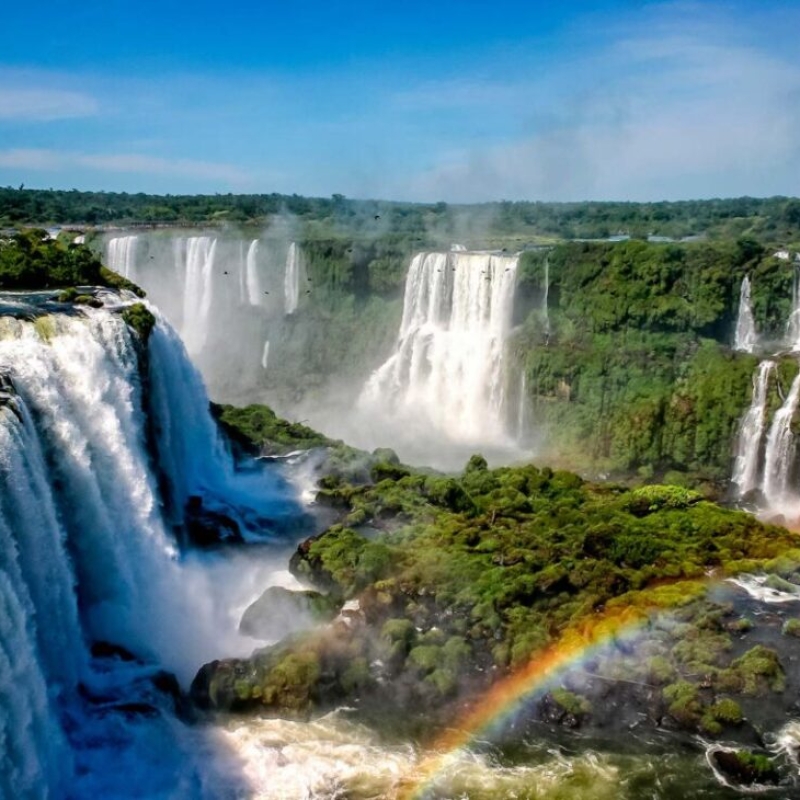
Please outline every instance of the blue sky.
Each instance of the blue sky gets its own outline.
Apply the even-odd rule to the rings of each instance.
[[[629,199],[635,200],[800,193],[800,3],[789,0],[726,2],[507,2],[438,0],[395,2],[149,2],[50,0],[46,3],[15,3],[3,11],[4,40],[0,52],[0,185],[158,192],[272,192],[432,201]]]

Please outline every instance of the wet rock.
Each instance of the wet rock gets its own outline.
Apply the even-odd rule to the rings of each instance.
[[[585,698],[563,689],[557,689],[545,694],[539,702],[537,710],[539,716],[543,721],[569,728],[579,728],[590,714],[591,706]]]
[[[766,785],[778,785],[780,778],[777,768],[768,755],[758,754],[745,750],[716,750],[710,757],[713,764],[726,779],[739,786]]]
[[[340,603],[334,599],[315,591],[294,591],[278,586],[268,588],[259,598],[246,609],[241,619],[239,628],[242,633],[258,639],[276,641],[290,634],[309,629],[318,623],[331,620],[339,610]]]
[[[101,640],[91,643],[90,651],[93,658],[110,659],[118,659],[127,662],[135,662],[140,660],[137,656],[123,646],[118,644]]]
[[[244,541],[238,524],[235,520],[223,513],[204,507],[202,497],[194,495],[189,497],[186,508],[185,519],[186,532],[191,543],[200,547],[208,547],[220,544],[242,543]]]

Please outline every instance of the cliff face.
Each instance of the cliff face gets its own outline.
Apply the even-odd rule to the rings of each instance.
[[[742,281],[748,275],[752,284],[752,312],[762,349],[767,353],[780,349],[793,308],[794,265],[753,243],[672,245],[628,242],[619,244],[575,243],[523,255],[518,293],[518,320],[522,322],[513,345],[517,367],[525,378],[525,401],[529,406],[529,434],[541,438],[544,460],[555,458],[572,466],[619,474],[666,475],[675,480],[728,479],[739,421],[749,405],[757,359],[753,354],[732,350]],[[770,404],[773,409],[785,395],[797,369],[793,358],[782,360],[779,378],[771,389]],[[549,279],[547,320],[541,311],[546,271]]]

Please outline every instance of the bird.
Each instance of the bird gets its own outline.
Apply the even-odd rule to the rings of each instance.
[[[269,293],[269,292],[265,290],[264,293],[266,295],[270,294]]]
[[[376,220],[380,219],[380,215],[379,214],[375,214],[374,219]]]
[[[223,273],[224,275],[228,275],[228,271],[224,271]]]

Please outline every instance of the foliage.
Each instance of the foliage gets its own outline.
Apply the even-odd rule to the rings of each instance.
[[[0,225],[41,224],[236,224],[262,226],[275,214],[287,214],[301,221],[312,234],[353,231],[377,234],[435,235],[443,242],[461,241],[470,246],[477,234],[484,244],[500,237],[521,243],[557,239],[604,238],[621,233],[642,239],[652,235],[676,238],[704,235],[712,239],[751,238],[761,242],[800,241],[800,201],[793,198],[742,198],[643,203],[619,202],[499,202],[457,206],[349,199],[337,194],[325,199],[280,194],[242,195],[159,195],[6,188],[0,188]],[[379,250],[376,254],[379,260],[385,257]]]
[[[300,423],[293,423],[279,417],[266,405],[251,405],[244,407],[236,407],[229,405],[213,405],[212,409],[223,429],[229,436],[250,450],[260,452],[265,448],[281,451],[332,445],[332,441],[315,431]]]
[[[319,497],[356,523],[337,525],[301,544],[290,565],[297,576],[344,600],[358,600],[357,619],[345,628],[314,633],[291,646],[292,653],[312,648],[327,679],[308,690],[322,706],[342,697],[379,698],[381,703],[424,707],[432,715],[466,690],[523,665],[539,650],[566,632],[578,630],[604,608],[636,614],[671,609],[678,621],[663,629],[651,658],[630,662],[634,680],[660,684],[669,715],[682,725],[714,734],[740,720],[729,694],[780,690],[783,672],[775,654],[760,645],[737,657],[726,629],[728,612],[705,603],[702,579],[708,569],[733,573],[743,564],[765,566],[796,543],[794,535],[740,512],[722,509],[683,487],[658,486],[630,491],[611,485],[595,486],[570,473],[527,465],[489,470],[482,458],[473,456],[461,477],[442,478],[401,470],[376,482],[356,486],[340,478],[325,481]],[[564,713],[589,710],[564,687],[566,695],[551,694]],[[346,667],[358,658],[369,666],[367,674],[345,677]],[[260,667],[252,675],[260,686],[266,678]],[[392,698],[380,689],[388,680],[394,689]]]
[[[544,430],[548,447],[545,458],[569,465],[591,466],[600,471],[649,478],[669,475],[672,481],[688,484],[706,479],[721,481],[730,475],[732,443],[739,421],[750,400],[756,357],[730,351],[743,276],[751,275],[754,313],[762,336],[780,338],[790,311],[794,267],[754,241],[743,241],[678,244],[576,242],[559,245],[547,251],[528,251],[521,256],[517,316],[522,323],[513,343],[516,362],[525,375],[532,417],[538,430]],[[770,410],[774,409],[797,368],[793,360],[783,358],[770,391]],[[549,273],[549,325],[545,330],[541,313],[545,262]]]
[[[155,317],[143,303],[135,303],[126,307],[123,311],[121,315],[126,324],[136,332],[143,342],[146,342],[152,330],[156,323]]]

